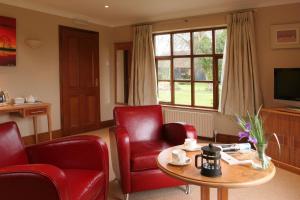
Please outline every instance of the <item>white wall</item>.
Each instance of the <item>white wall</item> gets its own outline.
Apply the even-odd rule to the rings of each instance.
[[[0,15],[10,17],[16,18],[17,22],[17,67],[0,67],[0,88],[8,91],[11,98],[12,97],[26,96],[31,94],[38,97],[41,100],[52,104],[52,108],[53,130],[57,130],[61,128],[60,119],[60,97],[59,74],[59,42],[58,27],[61,25],[91,30],[99,32],[100,86],[101,110],[101,120],[103,121],[112,119],[112,111],[114,104],[114,85],[112,68],[113,50],[111,34],[112,30],[111,28],[90,24],[86,25],[80,25],[74,24],[72,20],[65,18],[16,7],[0,4]],[[28,119],[24,119],[17,117],[11,117],[7,115],[0,115],[0,122],[11,120],[17,121],[21,131],[22,136],[33,134],[32,120]],[[39,49],[32,49],[25,45],[24,40],[28,38],[33,38],[41,40],[43,44]],[[46,121],[44,117],[38,119],[39,128],[38,132],[43,132],[47,131]]]

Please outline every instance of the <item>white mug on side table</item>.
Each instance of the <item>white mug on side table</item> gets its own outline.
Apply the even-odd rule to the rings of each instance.
[[[186,138],[184,143],[184,147],[188,149],[193,149],[197,147],[197,140],[192,138]]]
[[[36,97],[35,97],[31,95],[29,95],[29,96],[24,99],[26,99],[26,103],[35,103],[36,101]]]
[[[184,144],[182,145],[182,149],[186,151],[197,151],[201,150],[201,146],[198,144],[196,139],[190,138],[186,138]]]
[[[172,162],[177,163],[184,163],[186,160],[186,152],[180,149],[176,149],[172,151]]]

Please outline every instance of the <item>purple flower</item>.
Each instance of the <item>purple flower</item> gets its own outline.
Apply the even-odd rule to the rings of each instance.
[[[249,132],[239,132],[239,140],[243,139],[244,138],[249,138],[250,134],[249,136]]]
[[[257,139],[255,137],[249,136],[248,139],[248,141],[254,143],[252,144],[257,144]]]
[[[251,130],[251,124],[250,123],[246,123],[245,127],[245,131],[249,133]]]

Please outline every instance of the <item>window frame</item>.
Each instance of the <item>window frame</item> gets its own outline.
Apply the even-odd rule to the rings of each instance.
[[[171,102],[167,102],[159,101],[160,104],[164,105],[185,107],[196,108],[210,109],[214,109],[214,110],[218,109],[219,103],[219,84],[221,80],[218,80],[218,60],[223,58],[223,54],[219,54],[215,52],[216,41],[215,34],[216,30],[227,29],[227,26],[222,26],[218,27],[214,27],[197,29],[166,32],[154,33],[153,35],[154,51],[156,50],[155,41],[155,36],[160,35],[170,34],[170,56],[155,56],[156,72],[158,78],[158,61],[163,60],[170,60],[171,65],[170,68],[170,80],[157,80],[157,88],[159,82],[169,82],[171,90]],[[208,57],[212,58],[213,72],[213,80],[207,81],[199,81],[195,80],[194,73],[194,58],[198,58],[201,57]],[[212,31],[212,54],[194,54],[193,33],[196,32],[200,32],[203,31]],[[213,107],[195,105],[195,83],[213,83]],[[174,80],[174,58],[190,58],[191,66],[191,80]],[[190,54],[186,55],[173,55],[173,35],[179,33],[190,33]],[[191,105],[179,104],[175,104],[175,88],[174,86],[176,82],[185,82],[191,84]]]

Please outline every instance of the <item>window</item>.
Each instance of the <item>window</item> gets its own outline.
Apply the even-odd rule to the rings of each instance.
[[[220,79],[221,79],[223,52],[227,33],[226,28],[222,27],[223,28],[215,28],[196,30],[154,34],[154,41],[156,60],[158,84],[158,95],[160,103],[165,104],[209,108],[217,109],[221,90],[221,86]]]

